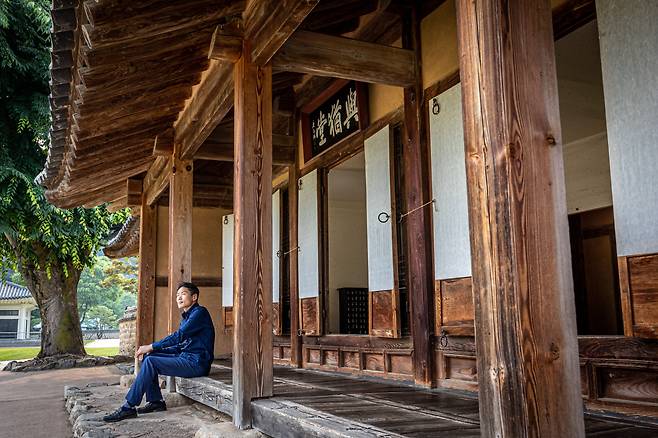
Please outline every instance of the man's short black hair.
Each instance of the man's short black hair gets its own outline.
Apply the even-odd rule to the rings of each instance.
[[[197,298],[200,294],[200,291],[196,285],[190,282],[180,282],[178,285],[177,290],[181,288],[186,288],[191,294],[192,295],[197,295]]]

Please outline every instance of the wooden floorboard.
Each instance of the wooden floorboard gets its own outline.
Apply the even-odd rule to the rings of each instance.
[[[395,384],[321,372],[283,367],[274,367],[274,397],[252,402],[252,413],[255,426],[274,438],[309,437],[385,437],[389,438],[406,437],[428,438],[433,437],[480,437],[478,403],[477,398],[472,394],[441,389],[431,390],[400,384]],[[228,363],[224,362],[220,366],[214,365],[208,378],[182,379],[181,392],[194,399],[214,408],[230,414],[231,400],[231,370]],[[608,438],[616,437],[629,438],[658,438],[658,429],[630,424],[626,421],[596,417],[588,414],[585,420],[587,437]]]

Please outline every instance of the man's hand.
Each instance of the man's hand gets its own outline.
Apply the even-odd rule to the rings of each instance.
[[[137,358],[140,360],[142,360],[144,354],[152,353],[153,349],[152,344],[148,344],[150,345],[143,345],[138,348],[135,353],[135,358]]]

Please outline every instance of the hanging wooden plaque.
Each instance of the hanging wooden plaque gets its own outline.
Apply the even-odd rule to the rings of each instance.
[[[302,132],[305,162],[322,153],[343,140],[361,131],[368,124],[367,97],[367,88],[365,84],[356,81],[336,80],[333,84],[301,110]]]

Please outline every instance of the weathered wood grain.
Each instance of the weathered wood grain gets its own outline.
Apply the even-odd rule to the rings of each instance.
[[[250,400],[272,395],[272,246],[272,198],[271,194],[272,166],[272,92],[271,67],[259,67],[243,56],[235,65],[234,75],[235,91],[234,112],[235,122],[234,203],[235,224],[234,251],[234,288],[233,405],[233,423],[241,428],[251,427]]]
[[[142,194],[140,225],[138,287],[135,342],[138,346],[147,345],[154,341],[155,301],[156,283],[157,227],[157,207],[147,205],[146,197]]]
[[[390,338],[398,338],[400,334],[399,301],[399,295],[397,290],[386,290],[384,291],[370,291],[368,295],[369,315],[369,332],[371,336],[385,337]]]
[[[250,56],[254,63],[261,65],[268,63],[273,56],[319,2],[319,0],[287,0],[274,2],[266,0],[253,0],[248,4],[244,14],[245,18],[245,38],[251,41]]]
[[[169,178],[168,239],[168,279],[169,299],[168,328],[169,334],[177,329],[180,319],[180,312],[177,305],[176,298],[177,289],[180,282],[190,282],[192,278],[192,240],[193,222],[192,218],[193,180],[193,162],[181,160],[174,154],[171,159],[172,166]]]
[[[278,70],[368,82],[399,86],[410,86],[414,81],[414,70],[415,60],[413,51],[374,43],[304,31],[297,31],[286,42],[273,59],[273,68]]]
[[[303,298],[299,300],[300,316],[301,329],[303,334],[309,336],[317,336],[321,334],[320,325],[320,315],[318,309],[318,297],[312,297],[310,298]]]
[[[628,272],[630,291],[630,299],[632,308],[633,328],[634,335],[645,338],[658,338],[658,254],[651,254],[651,255],[628,257]]]
[[[478,357],[481,426],[484,436],[584,436],[576,337],[576,323],[572,284],[558,105],[550,3],[543,0],[485,1],[459,0],[457,4],[459,48],[465,139]]]
[[[430,335],[432,328],[434,286],[432,276],[432,242],[426,237],[432,234],[431,209],[422,208],[405,217],[405,233],[409,305],[412,337],[414,346],[414,373],[416,383],[429,386],[432,384],[432,364],[433,356],[430,346]],[[424,131],[424,118],[422,78],[420,63],[414,63],[415,83],[404,89],[404,145],[403,152],[404,184],[404,204],[409,211],[427,203],[430,199],[429,186],[429,147]],[[404,12],[402,38],[402,46],[413,51],[416,59],[420,59],[420,24],[415,6]]]

